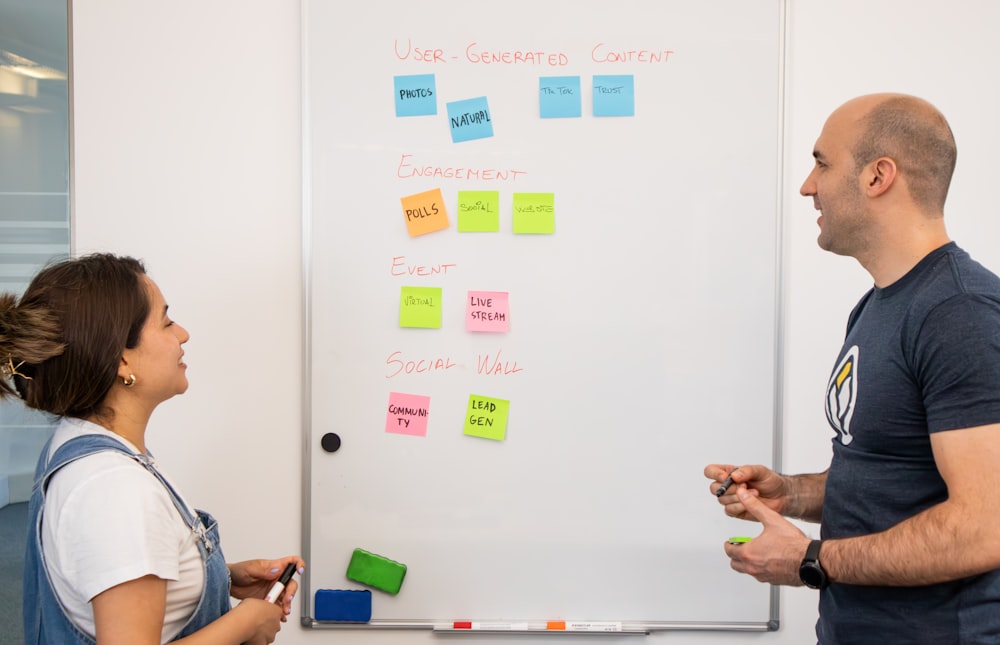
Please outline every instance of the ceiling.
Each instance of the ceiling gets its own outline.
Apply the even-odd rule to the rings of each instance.
[[[0,0],[0,48],[65,73],[68,73],[68,23],[67,18],[70,0]]]
[[[68,22],[69,0],[0,0],[0,107],[26,114],[65,113],[67,100],[68,52]]]

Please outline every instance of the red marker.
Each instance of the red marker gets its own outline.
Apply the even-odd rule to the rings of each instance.
[[[453,621],[453,629],[459,630],[488,631],[529,631],[527,623],[488,622],[462,621]]]

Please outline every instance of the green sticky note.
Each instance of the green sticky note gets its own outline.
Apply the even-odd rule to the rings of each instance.
[[[458,191],[458,232],[499,232],[499,191]]]
[[[515,234],[553,234],[555,230],[554,193],[513,193],[513,224],[512,229]]]
[[[734,544],[740,544],[749,543],[753,539],[749,537],[739,536],[735,536],[728,539],[729,543]]]
[[[353,551],[346,574],[347,578],[392,594],[398,594],[407,570],[406,565],[358,548]]]
[[[400,327],[421,328],[440,328],[442,320],[442,289],[434,287],[401,287],[399,321]]]
[[[504,441],[509,411],[509,401],[477,395],[470,395],[465,422],[464,434],[499,441]]]

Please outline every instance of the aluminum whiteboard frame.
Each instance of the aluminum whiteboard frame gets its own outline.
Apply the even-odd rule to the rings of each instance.
[[[312,175],[311,115],[310,108],[308,16],[312,0],[301,0],[300,31],[301,46],[302,210],[301,218],[303,327],[302,332],[302,507],[302,556],[308,564],[311,556],[312,508],[311,466],[313,445],[312,428]],[[780,587],[772,585],[770,591],[770,616],[766,622],[622,622],[622,632],[581,632],[551,631],[534,626],[526,630],[454,630],[449,622],[435,621],[372,620],[366,623],[332,623],[312,618],[312,586],[309,567],[300,580],[300,623],[304,628],[331,630],[423,630],[459,638],[470,635],[551,634],[557,639],[559,635],[594,636],[645,635],[666,631],[724,631],[759,632],[778,631],[780,624]],[[778,0],[779,26],[778,69],[776,162],[775,273],[775,348],[774,419],[772,453],[773,468],[780,472],[783,437],[784,293],[784,157],[788,35],[787,30],[788,0]]]

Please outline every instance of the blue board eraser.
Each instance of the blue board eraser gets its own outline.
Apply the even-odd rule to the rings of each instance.
[[[394,594],[398,594],[407,570],[406,565],[356,547],[353,553],[346,573],[346,577],[357,582]]]
[[[370,622],[372,609],[372,595],[370,590],[340,590],[318,589],[315,594],[314,612],[316,620],[321,621],[364,623]]]

